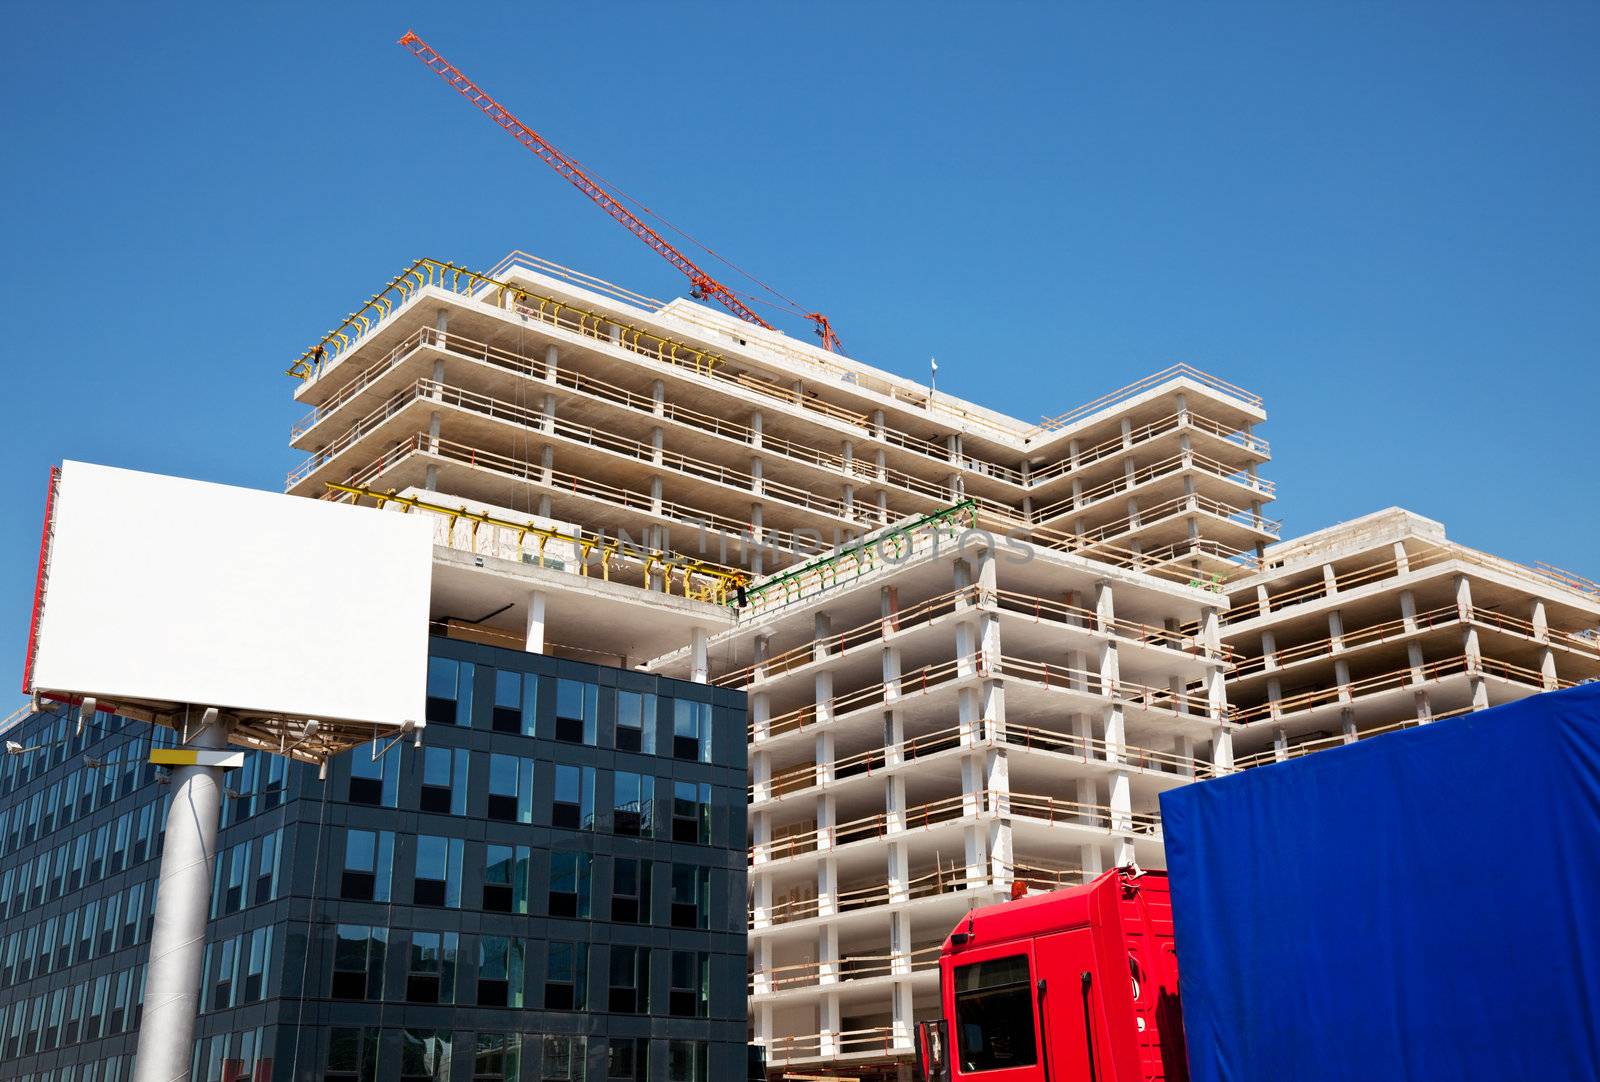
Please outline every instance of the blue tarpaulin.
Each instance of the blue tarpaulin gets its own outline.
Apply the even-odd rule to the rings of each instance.
[[[1191,1077],[1196,1082],[1505,1082],[1600,1079],[1600,688],[1599,683],[1541,696],[1170,791],[1161,797]]]

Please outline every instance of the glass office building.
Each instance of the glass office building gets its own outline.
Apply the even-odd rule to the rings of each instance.
[[[320,780],[315,769],[255,753],[227,778],[195,1055],[197,1082],[328,1080],[332,1082],[694,1082],[742,1077],[746,1067],[745,889],[745,708],[743,694],[629,671],[437,637],[431,645],[425,742],[367,745],[337,759]],[[169,789],[147,761],[152,742],[172,744],[172,734],[102,714],[78,736],[75,713],[36,714],[3,735],[11,743],[0,770],[0,1078],[45,1082],[121,1082],[131,1075]]]

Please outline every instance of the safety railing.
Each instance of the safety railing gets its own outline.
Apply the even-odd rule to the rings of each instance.
[[[810,490],[755,476],[726,465],[673,452],[655,450],[652,445],[559,417],[550,417],[539,410],[420,378],[369,413],[324,449],[307,459],[290,472],[286,488],[291,488],[360,439],[370,434],[412,401],[456,409],[570,441],[627,459],[634,463],[736,488],[757,498],[767,499],[865,526],[878,525],[876,508],[847,506],[843,500],[820,496]]]
[[[649,495],[468,445],[418,432],[399,439],[394,446],[338,483],[352,487],[372,487],[379,478],[398,467],[411,454],[423,454],[494,473],[554,492],[579,496],[650,515],[699,530],[715,530],[748,543],[768,545],[771,552],[799,557],[816,547],[813,539],[789,530],[764,526],[754,537],[749,523],[673,501],[655,500]]]
[[[869,776],[886,768],[890,751],[896,752],[901,761],[908,762],[960,746],[963,729],[958,725],[909,738],[893,746],[872,748],[835,760],[832,767],[832,782],[844,781],[857,776]],[[780,798],[824,784],[821,767],[813,762],[776,773],[766,784],[770,797]],[[762,787],[762,783],[751,783],[746,789],[752,800]]]
[[[1121,434],[1084,448],[1030,472],[1029,486],[1037,488],[1102,460],[1121,456],[1152,440],[1187,427],[1201,431],[1233,444],[1241,449],[1263,457],[1270,453],[1270,445],[1265,439],[1218,422],[1192,410],[1173,412],[1155,421],[1130,428],[1125,436]]]
[[[1196,493],[1177,496],[1077,534],[1081,539],[1093,543],[1150,527],[1164,520],[1187,515],[1204,513],[1256,532],[1276,537],[1281,531],[1282,521],[1269,518],[1252,509],[1236,507],[1200,494]]]
[[[1345,630],[1337,639],[1331,636],[1274,651],[1270,656],[1277,668],[1315,657],[1333,655],[1335,641],[1339,642],[1341,654],[1361,647],[1401,638],[1418,631],[1427,630],[1460,621],[1463,613],[1457,605],[1449,605],[1419,613],[1412,619],[1396,619],[1365,627]],[[1236,678],[1266,671],[1268,655],[1263,654],[1242,658],[1231,675]]]
[[[831,698],[825,705],[827,718],[837,718],[852,711],[887,702],[887,691],[894,690],[902,697],[926,692],[979,673],[982,667],[982,652],[971,658],[962,658],[925,666],[903,673],[897,681],[875,684]],[[815,703],[806,705],[775,715],[763,722],[751,722],[746,728],[751,741],[759,742],[814,726],[820,719],[818,707]]]
[[[956,610],[963,603],[975,603],[979,595],[978,586],[968,586],[934,597],[883,618],[868,621],[846,630],[814,640],[722,675],[711,681],[716,686],[741,688],[757,680],[774,679],[828,655],[835,655],[883,637],[886,632],[908,630],[925,624]]]
[[[627,583],[635,575],[641,588],[673,593],[675,585],[681,596],[725,605],[748,578],[747,573],[665,550],[630,544],[580,529],[575,531],[548,528],[424,500],[360,487],[329,484],[329,495],[353,502],[369,501],[380,508],[390,505],[431,515],[439,519],[441,528],[435,530],[435,542],[479,555],[489,555],[546,566],[573,564],[574,574]],[[559,549],[559,557],[550,550]]]
[[[836,894],[832,912],[849,913],[893,903],[928,899],[969,890],[982,890],[1004,882],[989,874],[978,874],[969,878],[966,867],[958,863],[947,863],[936,853],[933,868],[911,867],[911,877],[900,887],[890,882],[886,873],[864,880],[842,883]],[[818,917],[821,911],[820,901],[814,892],[807,891],[775,900],[768,912],[768,919],[774,926]],[[752,900],[747,910],[751,926],[755,923],[756,911]]]
[[[838,550],[754,583],[747,592],[748,607],[741,613],[746,617],[772,612],[886,567],[901,566],[920,550],[929,552],[976,522],[971,501],[965,501],[909,521],[892,524]]]
[[[1267,499],[1273,498],[1275,491],[1274,483],[1249,475],[1245,469],[1191,452],[1183,452],[1139,468],[1131,473],[1113,478],[1093,487],[1033,509],[1033,521],[1040,522],[1079,511],[1097,502],[1166,477],[1178,477],[1194,472],[1204,473],[1251,490]]]
[[[1185,363],[1178,363],[1106,394],[1090,402],[1045,420],[1027,435],[1027,439],[1036,439],[1040,436],[1057,431],[1081,419],[1121,403],[1162,384],[1184,378],[1215,392],[1236,400],[1253,409],[1259,409],[1263,402],[1262,397]]]
[[[1039,686],[1116,699],[1128,705],[1206,719],[1211,713],[1211,704],[1206,696],[1172,688],[1152,687],[1121,679],[1107,683],[1097,671],[1079,669],[1007,655],[994,660],[991,667],[993,673],[1011,679],[1024,680]],[[1231,706],[1227,712],[1231,721]]]
[[[1160,813],[1139,811],[1102,804],[1073,801],[1047,795],[1012,792],[995,794],[996,813],[1001,815],[1020,816],[1043,821],[1052,825],[1087,826],[1095,829],[1159,837],[1161,833]]]
[[[1237,710],[1236,720],[1246,723],[1272,719],[1322,706],[1349,701],[1380,692],[1417,686],[1424,682],[1461,674],[1488,676],[1525,685],[1537,690],[1553,690],[1576,685],[1574,681],[1558,678],[1549,682],[1539,671],[1496,659],[1462,653],[1416,667],[1409,666],[1384,673],[1326,687],[1320,687]]]
[[[932,944],[912,950],[865,954],[846,954],[834,960],[796,962],[753,971],[747,975],[747,994],[754,995],[785,991],[795,988],[909,974],[935,968],[943,945]]]
[[[867,840],[883,838],[892,833],[927,828],[962,818],[968,814],[967,799],[963,794],[923,804],[898,813],[879,812],[826,827],[803,827],[775,833],[771,839],[751,845],[746,858],[751,864],[774,861]]]
[[[1471,713],[1471,706],[1435,713],[1425,719],[1414,716],[1356,730],[1348,741],[1342,734],[1320,736],[1234,759],[1234,767],[1238,771],[1285,761],[1330,748],[1343,746],[1347,743]]]

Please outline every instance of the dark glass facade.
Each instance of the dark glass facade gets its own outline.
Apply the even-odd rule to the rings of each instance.
[[[745,705],[742,693],[455,640],[432,640],[424,744],[369,745],[337,758],[322,781],[314,769],[254,753],[227,780],[194,1064],[198,1082],[290,1080],[474,1082],[704,1082],[741,1076],[745,1066]],[[32,716],[3,735],[22,749],[0,761],[0,1077],[42,1082],[120,1082],[130,1077],[168,791],[147,761],[152,740],[170,745],[173,734],[103,715],[78,738],[73,714]]]

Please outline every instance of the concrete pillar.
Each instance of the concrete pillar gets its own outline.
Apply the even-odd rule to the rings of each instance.
[[[1410,590],[1402,590],[1399,596],[1403,628],[1406,632],[1410,633],[1418,630],[1416,602],[1414,593]]]
[[[690,681],[697,683],[707,683],[709,674],[707,629],[695,626],[692,630],[691,653],[691,668]]]
[[[525,652],[544,655],[546,642],[546,610],[547,594],[542,591],[535,591],[530,594],[526,621]]]
[[[223,768],[207,766],[173,767],[168,778],[172,797],[167,817],[148,966],[145,974],[143,1020],[138,1032],[134,1082],[188,1082],[191,1076],[195,1028],[203,976],[202,971],[223,786]],[[189,735],[183,746],[209,752],[227,747],[227,734],[220,717],[207,711],[208,724]]]
[[[1410,571],[1408,554],[1403,542],[1396,541],[1393,545],[1393,554],[1397,576],[1406,574]]]
[[[1548,618],[1546,607],[1543,600],[1536,599],[1533,604],[1531,616],[1534,639],[1542,645],[1539,654],[1542,687],[1546,690],[1553,690],[1559,685],[1554,652],[1550,644]]]
[[[1287,760],[1289,747],[1286,731],[1280,729],[1275,732],[1273,748],[1275,761],[1282,762]]]
[[[1261,645],[1264,671],[1275,671],[1278,667],[1276,641],[1274,631],[1265,628],[1261,633]]]
[[[1323,577],[1325,593],[1330,596],[1338,592],[1337,576],[1331,564],[1324,564],[1321,569]]]
[[[664,430],[659,427],[653,427],[650,431],[651,454],[650,461],[657,466],[662,465],[664,460]]]
[[[750,519],[752,546],[749,562],[752,575],[758,577],[763,574],[764,565],[763,538],[763,504],[756,502],[751,504]]]
[[[1469,622],[1474,618],[1470,582],[1465,575],[1457,575],[1455,579],[1456,597],[1460,618],[1467,624],[1461,641],[1469,675],[1473,710],[1486,709],[1489,704],[1487,689],[1482,670],[1482,656],[1477,629]]]
[[[1328,622],[1330,645],[1330,652],[1339,653],[1343,651],[1343,634],[1342,615],[1339,610],[1331,610],[1328,615]]]
[[[541,404],[541,429],[548,433],[553,433],[556,427],[557,399],[553,394],[542,395]]]
[[[544,377],[547,382],[554,383],[558,380],[559,354],[556,346],[552,344],[546,347],[545,358],[545,368]]]
[[[753,411],[750,416],[749,426],[750,432],[750,442],[753,447],[759,448],[764,446],[764,419],[761,411]]]
[[[665,390],[663,380],[653,380],[650,385],[652,401],[652,413],[657,416],[665,416]]]
[[[759,457],[751,457],[749,464],[749,472],[751,480],[751,492],[759,498],[764,495],[764,469],[763,460]]]

